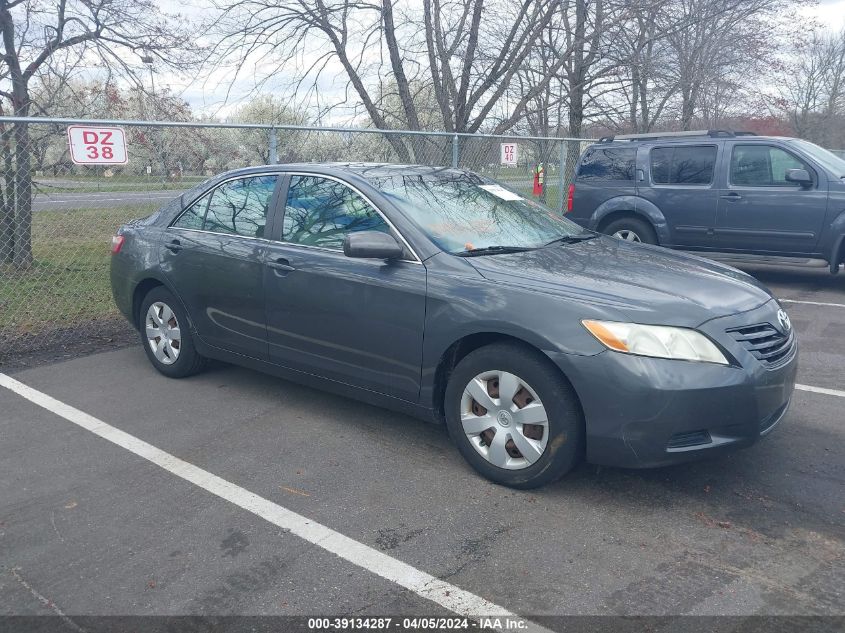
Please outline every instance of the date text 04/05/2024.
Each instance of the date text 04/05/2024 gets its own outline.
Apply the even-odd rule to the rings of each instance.
[[[308,629],[315,631],[370,630],[408,630],[412,631],[431,630],[509,630],[520,631],[528,628],[528,622],[522,618],[497,616],[491,617],[483,617],[473,620],[463,617],[422,617],[362,617],[350,618],[344,617],[322,618],[308,618]]]

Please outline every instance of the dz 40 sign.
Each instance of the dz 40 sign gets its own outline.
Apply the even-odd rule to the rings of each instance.
[[[511,166],[517,165],[518,159],[518,147],[516,143],[501,143],[501,164]]]
[[[100,126],[87,126],[73,125],[68,127],[68,139],[71,157],[72,161],[77,164],[99,165],[124,164],[128,161],[124,130],[118,127]]]

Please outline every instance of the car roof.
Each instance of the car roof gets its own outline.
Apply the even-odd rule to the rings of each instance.
[[[352,175],[365,179],[398,176],[427,176],[444,174],[451,175],[467,174],[466,171],[449,167],[412,164],[398,164],[355,162],[301,162],[297,163],[287,163],[248,167],[231,170],[219,175],[228,177],[273,171],[297,171],[318,173],[337,176]]]
[[[778,136],[759,136],[750,132],[729,132],[718,130],[720,131],[700,131],[627,135],[616,137],[612,136],[602,137],[592,147],[603,146],[626,147],[634,147],[647,144],[694,144],[722,142],[730,140],[748,143],[769,142],[774,140],[781,141],[791,141],[794,137]]]

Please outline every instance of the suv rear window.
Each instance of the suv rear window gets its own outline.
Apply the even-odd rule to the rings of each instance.
[[[671,147],[655,148],[651,150],[650,157],[652,182],[656,184],[682,184],[707,185],[712,183],[717,151],[716,146],[679,146]]]
[[[600,180],[633,181],[634,177],[636,158],[636,148],[596,148],[587,150],[577,170],[577,179],[582,180]]]

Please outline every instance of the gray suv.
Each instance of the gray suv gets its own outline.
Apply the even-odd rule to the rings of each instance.
[[[568,192],[567,217],[591,229],[631,241],[705,253],[721,260],[752,263],[783,263],[826,266],[835,274],[845,259],[845,160],[812,143],[794,138],[757,136],[751,133],[713,130],[662,134],[605,137],[585,151],[577,165],[575,179]]]

